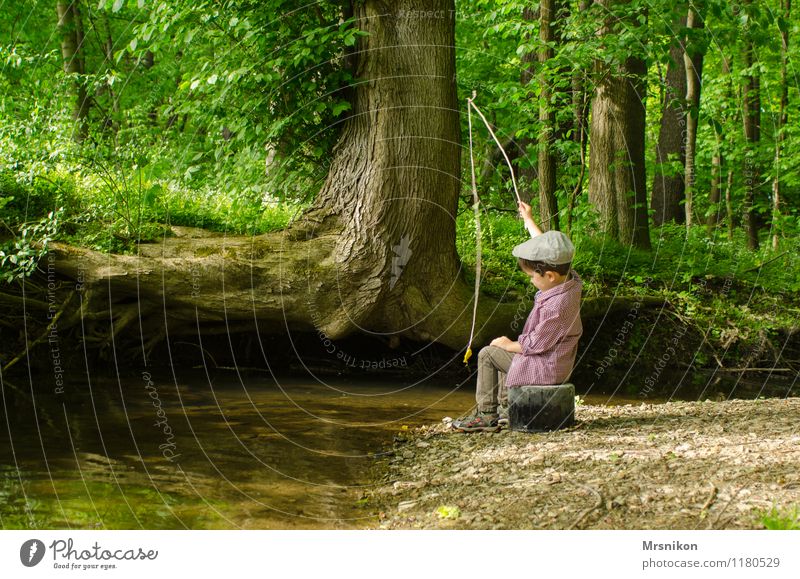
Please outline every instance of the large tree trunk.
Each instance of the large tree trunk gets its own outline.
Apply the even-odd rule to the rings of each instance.
[[[601,61],[597,63],[599,80],[596,86],[592,107],[589,190],[589,198],[599,212],[601,230],[610,238],[642,248],[650,248],[645,179],[645,157],[644,153],[645,131],[646,65],[640,57],[627,57],[617,70],[609,70],[607,64]],[[609,34],[615,22],[608,21],[600,34]],[[621,0],[598,0],[607,9],[610,4]]]
[[[83,42],[84,36],[78,0],[59,0],[57,4],[58,28],[62,35],[61,49],[64,73],[74,76],[75,91],[73,105],[73,119],[74,123],[73,138],[76,142],[82,142],[86,138],[88,131],[87,120],[90,102],[86,89],[80,75],[84,74]]]
[[[691,30],[704,28],[704,22],[694,9],[690,8],[688,14],[686,25],[690,31],[687,37],[683,57],[686,74],[686,100],[687,108],[686,121],[685,184],[685,219],[687,230],[693,225],[693,207],[695,172],[696,142],[699,114],[701,80],[702,74],[703,54],[697,48],[691,36]]]
[[[256,329],[266,332],[316,328],[329,339],[341,338],[356,331],[395,335],[462,348],[470,333],[472,289],[465,284],[455,246],[455,218],[460,182],[460,131],[455,79],[454,15],[453,0],[401,1],[389,4],[375,0],[357,3],[354,11],[360,28],[369,34],[360,38],[356,54],[358,84],[354,91],[353,111],[334,150],[328,177],[312,208],[286,231],[249,238],[169,239],[158,245],[143,245],[139,256],[109,256],[57,244],[57,269],[82,282],[83,293],[101,324],[111,311],[114,333],[141,318],[141,334],[157,340],[162,329],[173,335],[215,332]],[[518,304],[501,304],[481,298],[476,343],[506,333]],[[423,17],[429,11],[442,17]]]
[[[682,168],[685,163],[684,133],[686,110],[684,103],[687,86],[682,43],[678,35],[670,50],[670,61],[667,68],[658,143],[656,149],[656,165],[651,196],[651,204],[654,211],[653,220],[655,225],[661,225],[670,221],[682,222],[685,214],[681,206],[684,196],[684,176],[682,172],[676,173],[669,165],[674,162],[678,162]],[[682,29],[687,22],[684,16],[675,23],[678,30]]]
[[[744,84],[743,101],[744,132],[747,145],[744,161],[743,173],[745,187],[744,208],[744,221],[748,247],[754,250],[759,248],[758,229],[758,223],[754,203],[760,189],[759,185],[761,177],[757,150],[760,139],[761,106],[760,95],[760,78],[757,72],[753,70],[755,59],[754,44],[751,31],[746,28],[744,44],[744,65],[747,71]],[[750,5],[753,0],[747,0],[745,4]]]
[[[141,355],[146,363],[149,351],[161,341],[194,340],[201,349],[205,336],[240,333],[273,334],[301,331],[318,332],[323,345],[356,332],[397,338],[439,343],[461,350],[469,336],[472,308],[472,288],[463,282],[455,244],[455,215],[460,173],[459,117],[455,91],[453,0],[430,0],[423,6],[445,18],[409,18],[407,14],[419,14],[420,3],[404,0],[390,7],[376,0],[368,0],[355,8],[360,27],[371,34],[361,37],[356,54],[358,84],[354,92],[354,106],[334,153],[328,178],[313,207],[283,232],[238,237],[173,227],[177,235],[160,243],[139,245],[139,255],[111,255],[55,243],[47,263],[47,270],[75,280],[78,298],[66,301],[57,315],[60,336],[78,327],[85,346],[107,348],[130,363]],[[496,302],[481,296],[475,345],[502,334],[512,335],[527,312],[526,304]],[[634,300],[614,298],[583,301],[583,317],[630,309]],[[51,304],[41,300],[25,300],[28,310],[51,314]],[[661,308],[664,301],[652,298],[644,303]]]

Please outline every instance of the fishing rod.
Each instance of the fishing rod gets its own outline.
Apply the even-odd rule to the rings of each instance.
[[[513,187],[518,204],[522,202],[517,185],[512,164],[505,150],[484,115],[474,102],[476,91],[472,91],[472,98],[467,98],[468,125],[469,131],[469,144],[471,179],[476,236],[476,263],[472,322],[469,339],[464,356],[463,363],[467,364],[472,355],[471,345],[474,339],[480,289],[482,263],[482,248],[480,214],[480,199],[477,191],[473,145],[472,108],[479,115],[499,148],[509,168]]]

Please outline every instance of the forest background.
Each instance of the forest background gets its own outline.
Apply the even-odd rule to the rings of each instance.
[[[681,350],[670,363],[686,368],[796,380],[800,357],[797,333],[800,281],[798,242],[800,190],[798,42],[800,22],[789,0],[704,1],[626,0],[571,1],[461,0],[398,3],[387,9],[395,26],[428,26],[455,34],[455,75],[441,82],[454,84],[460,106],[473,94],[510,156],[523,198],[531,201],[542,227],[566,230],[578,246],[575,267],[585,279],[584,295],[604,306],[586,310],[588,336],[595,336],[580,375],[585,383],[603,382],[615,369],[627,375],[643,359],[651,366],[677,332]],[[45,295],[45,259],[54,243],[121,255],[136,255],[142,245],[174,237],[177,227],[200,228],[233,236],[254,236],[285,229],[312,207],[331,176],[336,146],[355,111],[364,44],[378,37],[362,16],[381,13],[381,2],[192,1],[86,0],[47,2],[27,0],[4,4],[0,17],[0,231],[2,364],[7,371],[38,332],[21,334],[19,320],[32,314],[20,305]],[[477,181],[481,204],[484,294],[503,303],[517,303],[530,287],[508,254],[524,233],[515,215],[515,199],[508,168],[485,127],[475,124]],[[471,285],[475,266],[475,224],[470,187],[466,105],[460,112],[461,171],[455,231],[463,281]],[[637,323],[629,329],[625,322],[635,304]],[[626,386],[633,393],[647,388],[641,380]]]

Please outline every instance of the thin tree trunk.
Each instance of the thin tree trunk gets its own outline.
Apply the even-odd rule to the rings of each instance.
[[[737,117],[739,108],[731,106],[727,109],[729,113],[723,113],[721,119],[715,123],[715,131],[717,135],[721,171],[724,160],[724,146],[726,142],[731,141],[735,142],[737,132],[728,128],[735,127],[738,123]],[[727,235],[729,240],[733,240],[733,235],[735,224],[735,216],[732,201],[732,192],[734,176],[733,168],[728,166],[724,197],[725,211],[725,218],[727,226]],[[734,90],[731,68],[732,58],[722,55],[722,73],[726,78],[726,85],[724,99],[731,103],[738,102],[739,98]]]
[[[544,231],[552,229],[559,230],[558,207],[555,195],[557,180],[557,159],[553,149],[556,130],[556,119],[555,108],[552,102],[553,91],[548,64],[555,54],[551,44],[562,39],[560,19],[563,8],[560,0],[541,0],[540,5],[540,48],[538,56],[541,65],[539,75],[540,96],[539,117],[541,127],[538,142],[538,174],[540,209],[540,225]]]
[[[111,109],[114,116],[106,121],[106,126],[113,132],[115,145],[117,144],[117,138],[119,126],[119,100],[114,89],[111,80],[107,84],[107,89],[111,103]],[[106,62],[108,68],[113,68],[115,63],[114,56],[114,46],[110,21],[107,14],[104,14],[103,19],[106,31],[106,38],[103,45]]]
[[[687,233],[693,224],[693,205],[695,174],[696,143],[699,112],[703,57],[702,53],[694,49],[691,38],[687,37],[683,57],[686,74],[686,101],[687,107],[686,122],[685,165],[685,218]],[[687,18],[686,27],[691,30],[704,28],[703,19],[690,7]]]
[[[734,232],[734,214],[732,200],[732,190],[734,174],[733,170],[729,169],[727,178],[725,194],[726,215],[728,238],[731,242],[733,240]]]
[[[579,145],[580,167],[579,175],[569,195],[567,211],[567,234],[571,233],[574,209],[578,196],[583,188],[583,182],[586,170],[586,150],[588,139],[587,121],[590,101],[588,92],[585,87],[584,79],[585,71],[579,67],[573,72],[572,81],[573,131],[573,140]],[[580,0],[578,7],[579,14],[585,12],[592,3],[588,0]]]
[[[535,142],[532,138],[525,136],[515,143],[511,150],[507,150],[512,161],[517,167],[518,183],[520,187],[520,196],[527,202],[534,203],[534,184],[538,177],[538,159],[533,159],[529,153],[533,148]],[[520,82],[522,86],[528,86],[535,77],[536,69],[537,55],[535,51],[526,51],[521,58],[522,67],[520,75]],[[491,161],[491,166],[487,168],[494,173],[496,165],[504,163],[501,153],[494,147],[491,155],[486,158]],[[539,10],[527,7],[523,8],[523,19],[529,22],[535,22],[539,17]],[[488,171],[484,171],[482,175],[488,175]],[[512,158],[515,153],[517,156],[516,160]],[[527,34],[525,40],[531,40]],[[542,227],[547,227],[543,222]]]
[[[645,178],[645,157],[644,153],[645,131],[646,63],[638,57],[629,57],[615,70],[609,70],[607,63],[596,61],[599,77],[592,106],[589,193],[590,200],[599,212],[601,231],[610,238],[642,248],[650,249]],[[608,20],[600,34],[610,34],[615,21]],[[596,0],[607,9],[614,2],[626,2],[630,0]]]
[[[744,65],[747,71],[743,95],[743,110],[744,132],[747,145],[744,162],[743,172],[745,188],[744,207],[744,220],[747,237],[747,244],[750,249],[755,250],[759,248],[758,229],[758,223],[754,205],[758,197],[761,174],[758,158],[758,147],[760,140],[761,105],[760,92],[760,76],[752,69],[755,62],[754,42],[750,30],[745,28],[744,55]],[[753,0],[747,0],[746,4],[751,5]]]
[[[712,159],[712,168],[709,198],[710,210],[706,221],[709,235],[712,235],[714,230],[720,221],[722,176],[721,174],[724,160],[723,153],[723,140],[718,126],[714,124],[715,142],[715,147]]]
[[[781,8],[784,24],[781,31],[781,75],[780,86],[781,94],[779,107],[778,122],[776,129],[775,152],[775,174],[772,186],[773,201],[772,214],[772,227],[773,231],[772,244],[773,249],[777,249],[779,243],[781,212],[781,191],[780,168],[783,143],[785,139],[785,130],[788,120],[788,75],[787,71],[791,6],[791,0],[782,0]]]
[[[686,82],[687,78],[683,55],[685,51],[680,36],[676,35],[676,39],[670,48],[670,61],[667,68],[663,94],[661,119],[658,142],[656,149],[656,166],[654,174],[651,197],[654,225],[661,225],[668,222],[682,222],[686,212],[680,207],[684,197],[684,174],[675,171],[674,164],[685,167],[685,150],[684,131],[686,119],[686,108],[684,102],[687,90]],[[675,29],[680,30],[686,26],[686,15],[675,21]]]
[[[58,18],[58,28],[62,36],[61,47],[64,73],[74,77],[73,132],[73,139],[79,143],[83,142],[88,134],[88,125],[87,120],[90,103],[85,86],[81,77],[84,73],[83,42],[84,36],[78,0],[59,0],[56,5]]]

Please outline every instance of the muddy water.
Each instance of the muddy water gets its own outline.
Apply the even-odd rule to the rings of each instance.
[[[177,379],[170,373],[152,373],[112,380],[70,383],[60,392],[45,391],[34,379],[34,388],[4,385],[0,435],[0,526],[4,528],[249,528],[272,529],[305,528],[358,528],[370,523],[375,515],[363,493],[371,482],[371,469],[393,439],[406,429],[464,413],[474,402],[472,386],[460,388],[438,384],[388,384],[377,381],[327,382],[240,377],[235,373],[199,374]],[[588,403],[609,403],[608,398],[588,396]]]
[[[212,377],[201,375],[177,381],[169,374],[145,374],[118,381],[70,383],[59,393],[4,388],[4,404],[0,434],[0,526],[7,528],[345,528],[365,526],[374,514],[361,497],[376,459],[399,432],[470,408],[472,393],[438,385],[379,384],[375,381],[325,383],[257,377],[239,378],[229,371]]]

